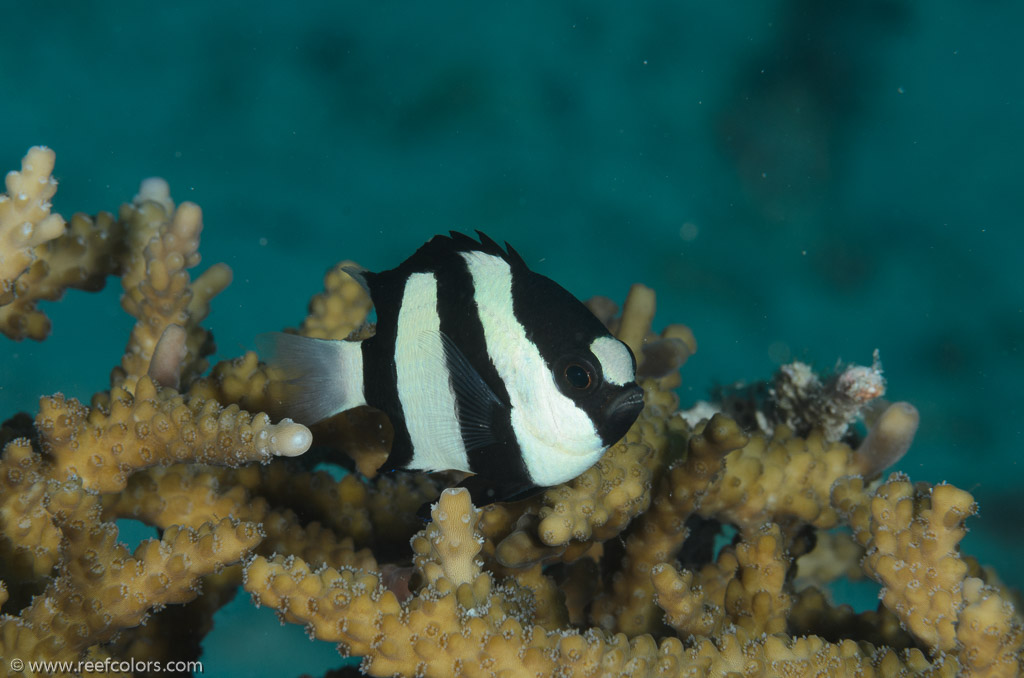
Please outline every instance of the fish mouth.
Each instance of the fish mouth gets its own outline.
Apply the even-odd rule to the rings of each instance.
[[[634,384],[627,388],[608,403],[605,409],[605,424],[602,428],[602,439],[608,445],[613,444],[622,438],[636,420],[644,406],[644,393],[641,387]]]
[[[625,392],[619,396],[619,398],[614,401],[613,410],[624,409],[635,410],[636,414],[643,408],[644,402],[644,391],[640,386],[634,384],[627,388]]]

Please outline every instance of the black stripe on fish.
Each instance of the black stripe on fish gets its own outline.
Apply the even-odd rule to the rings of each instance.
[[[579,303],[573,295],[550,279],[523,269],[517,270],[513,268],[513,290],[514,314],[522,326],[527,329],[527,336],[538,349],[548,367],[555,375],[556,382],[563,393],[572,398],[578,407],[587,413],[591,421],[600,421],[603,414],[603,403],[585,398],[576,398],[573,388],[558,378],[570,363],[577,363],[599,381],[603,378],[600,360],[591,354],[588,348],[596,338],[609,334],[607,328],[591,313],[576,318],[571,332],[567,332],[562,318],[550,309],[562,308],[574,303]],[[605,438],[604,442],[609,445],[620,439],[625,432],[611,432],[610,440]],[[635,369],[635,361],[630,353],[633,369]]]
[[[394,361],[394,348],[396,343],[398,314],[404,288],[403,281],[391,272],[376,274],[363,271],[362,276],[370,292],[377,315],[376,334],[362,342],[364,392],[367,403],[383,411],[388,415],[394,431],[394,435],[391,452],[379,471],[386,472],[406,467],[412,459],[413,451],[411,440],[405,422],[397,390],[397,378]]]
[[[522,494],[535,486],[525,465],[509,419],[508,393],[487,352],[483,328],[477,312],[475,289],[465,261],[459,257],[445,265],[439,275],[438,299],[442,330],[450,340],[448,364],[458,405],[458,417],[467,451],[471,471],[478,474],[473,480],[467,479],[462,485],[470,489],[474,499],[489,503]],[[481,395],[485,388],[492,396]]]
[[[591,350],[599,338],[613,339],[606,328],[591,312],[573,314],[571,326],[566,323],[566,317],[555,309],[577,309],[582,305],[573,295],[553,280],[529,270],[522,257],[506,243],[509,255],[503,258],[510,264],[512,272],[514,315],[544,359],[562,393],[569,397],[595,422],[604,423],[597,429],[605,445],[609,446],[621,439],[635,419],[643,400],[642,390],[635,385],[612,399],[586,397],[561,378],[568,366],[576,364],[583,366],[597,384],[613,376],[603,374],[603,365],[606,360],[615,373],[628,373],[628,381],[635,381],[636,361],[628,347],[617,340],[609,341],[602,355],[595,355]],[[486,240],[493,249],[499,246],[480,232],[481,240]]]
[[[467,448],[479,448],[489,446],[508,433],[495,419],[507,406],[508,397],[503,382],[499,379],[487,354],[481,325],[475,311],[472,281],[461,259],[451,263],[438,272],[438,310],[442,331],[445,337],[446,356],[452,387],[457,399],[457,415]]]
[[[497,372],[508,388],[511,426],[530,477],[536,485],[551,486],[576,476],[598,460],[611,439],[610,431],[621,437],[642,408],[642,391],[634,382],[634,363],[627,347],[611,336],[584,306],[554,282],[528,270],[517,256],[498,257],[478,250],[459,252],[465,260],[475,287],[474,295],[484,332],[486,347]],[[524,307],[543,309],[541,313],[523,318]],[[606,380],[595,364],[606,366],[610,378]]]

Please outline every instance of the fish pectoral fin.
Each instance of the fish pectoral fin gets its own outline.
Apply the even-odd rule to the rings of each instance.
[[[459,425],[464,444],[468,452],[492,445],[497,442],[494,430],[494,411],[503,407],[502,402],[484,380],[452,339],[442,332],[441,341],[449,371],[451,384],[456,396]]]
[[[286,416],[305,424],[312,424],[339,412],[366,404],[363,398],[363,380],[360,342],[325,340],[278,332],[257,335],[255,342],[261,359],[267,363],[270,380],[267,389],[274,403],[272,416]]]

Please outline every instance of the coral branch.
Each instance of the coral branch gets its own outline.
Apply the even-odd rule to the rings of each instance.
[[[415,563],[434,585],[443,575],[456,586],[473,582],[481,571],[478,555],[484,542],[483,537],[475,533],[479,512],[471,503],[468,491],[463,488],[446,489],[431,510],[432,521],[426,530],[415,537],[412,542]],[[441,565],[438,570],[435,563]]]
[[[52,176],[55,159],[54,151],[38,145],[30,149],[22,161],[22,170],[9,172],[6,177],[6,194],[0,194],[0,306],[8,303],[15,298],[14,283],[36,258],[34,248],[61,235],[65,225],[59,214],[51,214],[51,200],[56,192],[57,182]]]
[[[274,425],[265,414],[253,415],[234,406],[223,407],[214,401],[194,399],[187,401],[171,389],[160,388],[147,376],[137,382],[134,395],[118,387],[111,393],[111,409],[87,408],[77,401],[59,395],[42,399],[36,422],[44,448],[63,475],[81,477],[86,487],[105,492],[123,491],[129,474],[154,465],[188,461],[235,466],[255,461],[266,462],[275,456],[293,456],[303,453],[311,443],[311,434],[304,426],[286,420]]]
[[[868,492],[859,478],[846,479],[836,484],[833,501],[849,522],[856,537],[867,549],[864,570],[883,585],[882,602],[898,615],[904,626],[936,655],[945,652],[958,652],[964,672],[973,675],[1016,675],[1024,642],[1024,628],[1011,603],[994,588],[985,586],[980,579],[968,576],[968,565],[960,556],[958,546],[966,532],[964,521],[977,510],[971,495],[950,485],[912,485],[904,475],[894,474],[873,493]]]
[[[118,272],[122,264],[124,251],[123,232],[125,226],[103,211],[94,218],[80,213],[73,215],[64,234],[36,247],[34,251],[35,258],[30,267],[16,280],[15,297],[8,305],[0,305],[0,331],[13,339],[30,338],[36,340],[44,340],[50,332],[50,321],[38,308],[38,301],[58,301],[67,289],[72,288],[94,291],[104,288],[107,276]]]

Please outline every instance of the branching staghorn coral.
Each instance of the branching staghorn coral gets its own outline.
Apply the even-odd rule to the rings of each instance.
[[[0,430],[0,663],[11,659],[195,659],[214,612],[242,586],[256,602],[361,661],[367,675],[486,676],[604,676],[1019,675],[1023,624],[1008,592],[958,551],[966,519],[975,511],[970,495],[949,485],[913,485],[901,475],[875,479],[911,446],[918,422],[916,409],[902,402],[867,411],[830,406],[826,392],[849,395],[850,388],[822,389],[811,399],[792,398],[787,419],[745,428],[714,405],[706,417],[678,413],[679,368],[697,349],[691,332],[678,324],[653,333],[654,292],[635,285],[620,314],[609,299],[591,299],[590,308],[637,354],[647,405],[634,427],[595,466],[573,481],[517,503],[477,507],[443,474],[375,475],[375,463],[390,445],[389,427],[371,410],[348,413],[311,429],[271,418],[281,392],[275,375],[251,352],[205,370],[213,339],[201,324],[231,273],[220,264],[193,278],[188,271],[198,264],[201,212],[188,202],[175,207],[165,183],[148,179],[134,200],[113,215],[74,216],[66,234],[48,232],[48,242],[1,239],[2,255],[19,266],[0,311],[9,337],[46,336],[35,300],[55,299],[67,283],[32,270],[70,270],[58,260],[79,261],[93,290],[111,273],[121,276],[125,309],[138,320],[110,384],[87,405],[57,394],[42,397],[37,414],[11,417]],[[329,272],[298,333],[336,339],[370,336],[369,300],[341,263]],[[22,173],[7,183],[33,227],[49,218],[51,153],[33,148]],[[867,575],[884,586],[880,609],[859,613],[831,601],[832,579]],[[131,553],[117,539],[116,519],[136,519],[163,532]],[[863,413],[868,435],[852,438],[820,413],[842,411],[843,428]],[[322,460],[352,469],[340,479],[313,466]],[[724,524],[736,529],[731,545],[712,547]],[[852,376],[880,386],[880,370],[862,368]],[[415,515],[422,502],[435,502],[426,526]],[[865,388],[856,397],[877,400],[878,388]],[[77,231],[76,250],[59,243]]]

